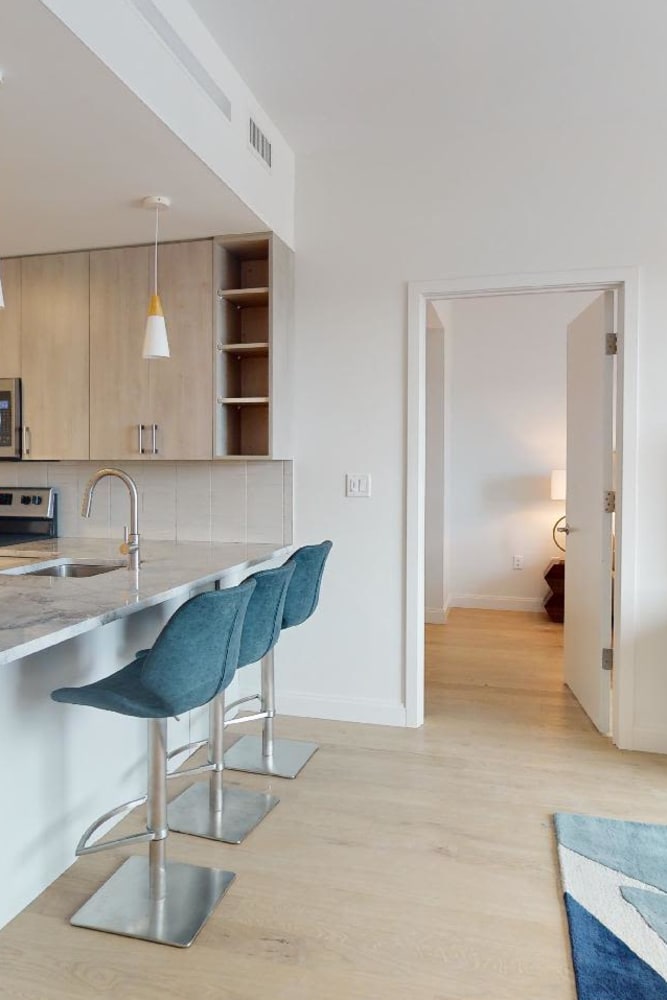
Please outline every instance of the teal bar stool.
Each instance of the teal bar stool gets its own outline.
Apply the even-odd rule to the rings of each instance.
[[[83,834],[75,853],[83,855],[138,842],[149,842],[149,857],[131,856],[71,918],[71,924],[180,947],[189,946],[231,883],[235,874],[222,870],[166,861],[167,819],[167,719],[206,704],[229,685],[236,671],[245,614],[256,584],[251,579],[234,588],[211,591],[193,597],[180,607],[166,624],[152,648],[110,676],[86,686],[54,690],[51,697],[58,702],[89,706],[143,719],[148,721],[148,795],[116,807],[95,821]],[[103,842],[87,843],[101,825],[113,817],[147,801],[147,831]]]
[[[261,661],[261,693],[240,701],[261,700],[261,710],[257,715],[230,720],[229,725],[263,718],[262,736],[244,735],[225,754],[225,766],[231,770],[272,775],[285,778],[295,778],[318,748],[316,743],[274,737],[275,691],[273,646]],[[304,546],[295,551],[285,565],[294,565],[294,571],[287,593],[281,626],[283,629],[295,627],[307,621],[317,609],[324,567],[333,543],[327,540],[319,544]]]
[[[225,695],[224,689],[211,702],[209,708],[209,740],[179,748],[171,754],[208,743],[208,758],[212,768],[208,782],[194,783],[168,805],[168,822],[171,830],[228,843],[239,844],[279,802],[279,798],[271,794],[223,786],[224,759]],[[247,610],[243,626],[238,663],[238,667],[257,662],[269,653],[279,638],[288,588],[295,572],[295,565],[288,563],[281,567],[258,572],[249,578],[255,585]]]

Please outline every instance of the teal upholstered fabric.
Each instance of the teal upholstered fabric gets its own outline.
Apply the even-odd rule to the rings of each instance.
[[[193,597],[178,609],[165,626],[151,649],[128,665],[107,678],[82,687],[57,689],[51,696],[55,701],[86,705],[142,718],[164,718],[180,714],[207,703],[231,683],[238,661],[243,624],[248,604],[256,585],[251,579],[236,587],[207,592]]]
[[[287,628],[302,624],[314,613],[318,603],[322,576],[325,564],[333,543],[327,540],[317,545],[303,546],[293,553],[285,565],[294,564],[295,570],[287,594],[283,616],[282,628]]]
[[[243,626],[239,659],[238,663],[239,667],[254,663],[263,658],[276,643],[280,634],[286,595],[295,571],[295,565],[289,562],[280,567],[259,572],[248,578],[255,582],[255,589],[250,599]]]

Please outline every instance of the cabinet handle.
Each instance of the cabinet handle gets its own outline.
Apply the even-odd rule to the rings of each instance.
[[[24,425],[23,430],[23,455],[30,455],[31,435],[29,426]]]
[[[151,424],[152,432],[152,454],[157,455],[158,453],[157,440],[158,424]]]
[[[138,446],[140,454],[145,454],[146,450],[143,444],[143,433],[146,428],[144,424],[138,424]]]

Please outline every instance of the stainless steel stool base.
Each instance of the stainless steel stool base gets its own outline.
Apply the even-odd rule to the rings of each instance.
[[[225,752],[224,763],[226,769],[269,775],[291,779],[296,777],[318,748],[318,744],[310,742],[285,739],[274,739],[273,753],[269,758],[262,755],[262,736],[244,735],[229,749]]]
[[[228,787],[223,789],[222,809],[219,813],[211,810],[209,783],[201,781],[192,785],[168,805],[168,822],[170,830],[232,844],[240,844],[245,838],[279,802],[278,797],[269,794]]]
[[[192,943],[235,877],[232,872],[173,862],[166,862],[166,896],[162,899],[151,899],[149,893],[149,863],[146,857],[134,856],[127,860],[87,902],[71,918],[72,925],[184,948]]]

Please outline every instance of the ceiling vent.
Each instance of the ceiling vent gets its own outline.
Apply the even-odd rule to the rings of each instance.
[[[216,105],[230,122],[232,114],[232,106],[229,98],[180,37],[152,0],[133,0],[134,6],[151,26],[163,43],[176,59]]]
[[[268,167],[271,168],[272,162],[272,145],[264,133],[258,126],[251,116],[249,119],[249,143],[251,147]]]

